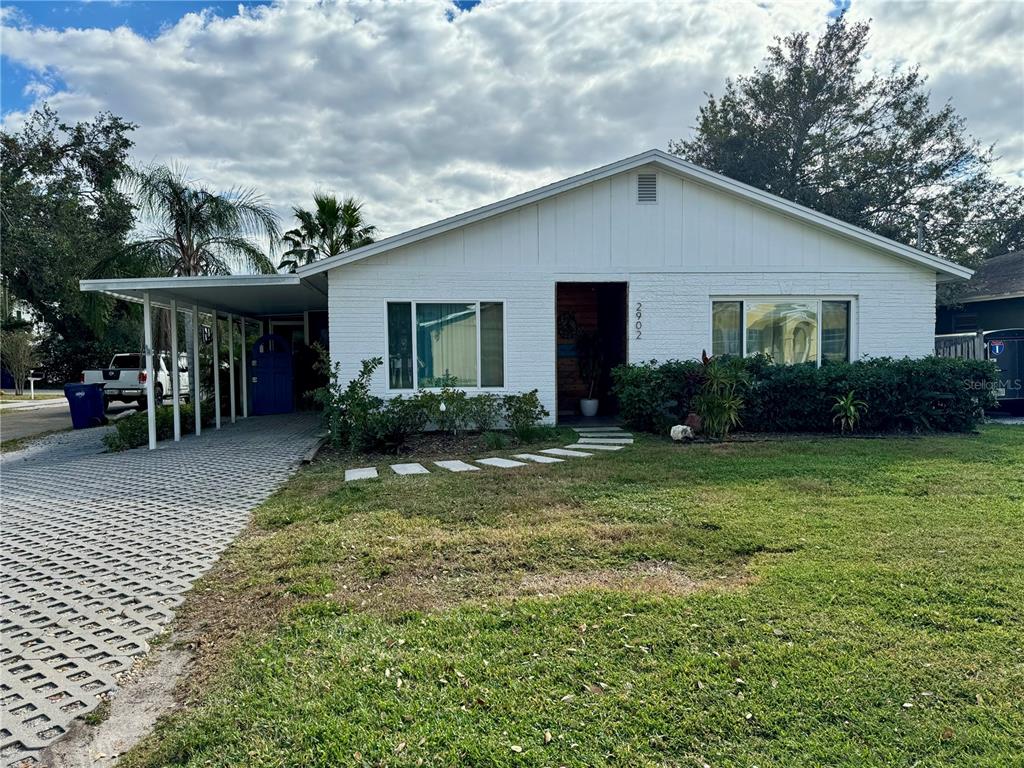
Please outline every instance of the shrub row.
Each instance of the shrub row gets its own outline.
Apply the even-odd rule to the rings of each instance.
[[[362,361],[360,373],[348,383],[343,383],[339,364],[324,363],[330,372],[328,385],[313,392],[314,399],[323,407],[324,419],[333,446],[363,452],[382,451],[395,452],[414,434],[431,425],[439,430],[454,434],[468,430],[486,432],[503,423],[519,439],[524,439],[548,413],[540,402],[537,391],[503,396],[492,394],[470,395],[447,382],[437,391],[422,390],[410,395],[385,399],[371,394],[370,382],[373,374],[382,363],[381,357]]]
[[[780,365],[763,355],[746,358],[625,365],[613,370],[613,382],[623,418],[635,429],[662,433],[694,412],[701,416],[704,408],[721,406],[720,398],[708,397],[709,371],[731,369],[731,394],[736,400],[738,422],[745,430],[768,432],[825,432],[837,429],[838,400],[858,403],[855,429],[870,432],[970,431],[982,421],[984,409],[995,404],[996,368],[990,362],[932,357],[920,359],[875,358],[851,363]]]
[[[114,421],[114,431],[103,436],[103,441],[108,450],[116,452],[142,446],[148,444],[148,419],[146,411],[141,411]],[[157,440],[169,439],[173,437],[173,406],[166,405],[156,408]],[[191,403],[183,403],[179,405],[182,434],[194,433],[194,410]],[[213,422],[212,403],[205,403],[201,411],[204,425]]]

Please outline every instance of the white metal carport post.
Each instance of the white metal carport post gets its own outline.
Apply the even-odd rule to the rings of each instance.
[[[234,353],[234,317],[230,312],[227,316],[228,341],[229,347],[229,360],[230,420],[232,424],[236,423],[236,405],[235,382]]]
[[[196,436],[201,435],[201,408],[200,385],[200,341],[199,325],[200,317],[198,304],[194,304],[192,310],[193,360],[190,367],[193,375],[190,380],[190,399],[193,405],[195,421],[194,431]]]
[[[214,400],[215,428],[219,430],[221,428],[220,397],[219,366],[219,347],[218,316],[216,310],[213,310],[212,317],[213,368],[214,380]]]
[[[145,351],[147,416],[148,424],[148,441],[150,450],[155,449],[157,440],[156,431],[156,412],[153,359],[152,309],[149,291],[143,291],[144,317],[144,339]]]
[[[240,318],[241,330],[241,367],[242,385],[241,389],[242,407],[242,415],[243,419],[248,418],[248,388],[249,376],[247,368],[247,355],[246,320],[244,315]]]
[[[172,397],[174,441],[181,441],[180,396],[177,324],[177,302],[173,298],[170,303],[170,331],[172,351],[171,355]]]

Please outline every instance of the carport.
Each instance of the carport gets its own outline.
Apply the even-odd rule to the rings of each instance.
[[[200,322],[203,315],[211,318],[213,353],[214,426],[221,429],[219,324],[222,318],[226,323],[229,352],[230,420],[233,424],[238,416],[236,399],[234,337],[236,324],[243,341],[241,345],[242,394],[241,417],[247,419],[250,382],[246,357],[246,323],[258,323],[262,336],[269,326],[272,332],[276,317],[302,318],[303,330],[308,342],[310,313],[327,311],[327,288],[325,274],[302,278],[295,274],[286,274],[81,280],[79,288],[84,292],[97,292],[143,305],[143,315],[149,448],[154,449],[157,443],[153,333],[153,309],[166,310],[174,320],[170,325],[171,390],[175,442],[181,439],[179,367],[179,344],[176,319],[179,313],[186,313],[191,320],[192,348],[193,357],[189,364],[192,370],[195,434],[201,434],[201,409],[198,395],[200,363]]]

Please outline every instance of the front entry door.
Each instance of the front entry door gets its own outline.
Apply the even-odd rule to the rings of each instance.
[[[254,415],[266,415],[292,412],[294,407],[293,398],[293,376],[292,355],[290,346],[284,338],[275,334],[267,334],[258,339],[252,349],[249,371]]]

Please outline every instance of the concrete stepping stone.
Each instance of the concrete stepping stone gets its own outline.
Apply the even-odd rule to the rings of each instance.
[[[543,449],[539,452],[542,453],[556,456],[577,457],[588,457],[593,455],[593,454],[581,451],[558,448],[552,448],[550,449]]]
[[[421,464],[417,463],[403,463],[391,465],[391,469],[398,475],[407,475],[428,474],[429,470]]]
[[[567,449],[577,449],[605,451],[616,451],[621,450],[627,446],[621,445],[610,445],[589,443],[587,444],[578,443],[566,446]]]
[[[634,440],[632,438],[612,437],[603,438],[591,437],[581,437],[577,440],[580,444],[617,444],[624,445],[633,444]]]
[[[564,459],[536,454],[525,453],[523,454],[516,454],[515,458],[542,464],[557,463],[563,462]]]
[[[584,433],[578,434],[578,438],[595,439],[632,439],[633,437],[632,433],[620,432],[616,432],[614,433]]]
[[[618,427],[603,427],[599,428],[595,427],[589,428],[574,428],[574,431],[580,434],[602,433],[621,433],[626,431]]]
[[[475,460],[479,464],[501,468],[512,468],[521,466],[525,466],[525,462],[496,457],[479,459]]]
[[[480,467],[475,466],[459,460],[446,460],[444,461],[435,461],[434,463],[438,466],[453,472],[480,471]]]
[[[368,467],[364,468],[345,469],[345,482],[377,478],[378,474],[376,467]]]

